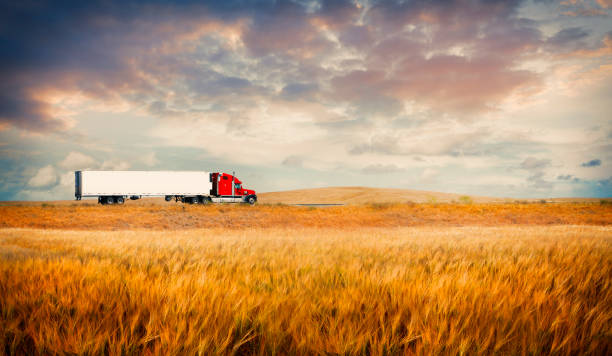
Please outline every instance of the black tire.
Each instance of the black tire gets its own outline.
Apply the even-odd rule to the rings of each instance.
[[[120,205],[124,204],[125,200],[124,201],[124,197],[120,196],[115,198],[115,203]]]
[[[256,202],[256,197],[254,196],[250,196],[248,197],[247,198],[247,203],[251,204],[249,205],[254,205]]]
[[[114,202],[115,202],[113,197],[112,196],[108,196],[103,198],[103,204],[110,205],[114,204]]]
[[[171,195],[167,195],[166,197],[165,195],[165,201],[170,202],[172,200],[172,196]]]
[[[199,200],[200,204],[205,205],[209,203],[209,201],[207,197],[200,197]]]
[[[193,204],[198,201],[196,199],[198,198],[188,197],[190,198],[186,198],[187,202],[187,203],[192,204]]]

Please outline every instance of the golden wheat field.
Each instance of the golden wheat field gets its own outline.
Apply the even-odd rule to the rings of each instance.
[[[58,206],[4,206],[0,220],[0,352],[10,355],[36,354],[251,355],[360,355],[584,354],[603,355],[612,353],[612,231],[610,206],[597,204],[459,205],[371,205],[316,209],[281,206],[207,206],[170,207],[153,211],[154,206],[90,207],[66,205]],[[259,223],[239,225],[241,213]],[[140,214],[146,224],[137,223]]]
[[[426,204],[404,203],[376,203],[322,208],[264,204],[252,206],[244,205],[187,205],[172,203],[143,202],[136,204],[129,202],[122,206],[104,206],[84,201],[82,202],[60,203],[15,204],[0,206],[0,228],[24,227],[50,229],[104,230],[141,229],[167,230],[221,227],[231,229],[282,227],[300,228],[305,227],[335,228],[340,229],[370,227],[434,226],[461,226],[550,225],[612,225],[612,204],[585,203],[523,204],[504,203],[496,204],[483,203],[467,204],[446,203]]]

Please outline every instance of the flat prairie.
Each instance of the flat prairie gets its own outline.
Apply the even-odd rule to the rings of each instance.
[[[237,206],[233,205],[189,206],[140,203],[132,205],[101,206],[75,203],[15,204],[0,207],[0,352],[9,355],[37,354],[248,355],[402,355],[512,354],[605,355],[612,353],[612,207],[607,204],[581,203],[545,204],[371,204],[324,208],[311,208],[276,205]]]
[[[258,193],[258,198],[260,202],[268,204],[280,203],[289,204],[322,203],[361,204],[378,203],[459,203],[463,202],[486,203],[515,203],[517,199],[482,196],[470,196],[461,194],[393,188],[379,188],[352,186],[345,187],[329,187],[272,192]],[[601,201],[600,199],[590,198],[551,198],[543,199],[520,199],[521,203],[546,201],[547,202],[588,202],[592,203]]]
[[[251,206],[232,204],[186,205],[179,203],[140,202],[136,204],[128,202],[120,206],[103,206],[87,201],[69,203],[65,202],[12,205],[0,206],[0,228],[17,227],[52,229],[98,230],[143,229],[166,230],[221,227],[231,229],[282,227],[300,228],[304,227],[339,228],[422,226],[475,226],[536,225],[612,225],[612,204],[588,203],[554,203],[550,204],[480,203],[465,204],[449,203],[427,203],[423,204],[407,203],[373,203],[321,208],[268,204]]]
[[[465,199],[469,196],[459,194],[428,191],[415,190],[391,188],[376,188],[366,187],[350,186],[348,187],[329,187],[291,190],[287,191],[259,193],[258,197],[261,202],[273,204],[274,203],[296,204],[305,203],[340,203],[347,204],[382,203],[404,203],[408,202],[423,203],[433,202],[442,203],[458,202],[461,198]],[[484,203],[513,201],[508,199],[482,196],[470,196],[469,199],[474,202]]]

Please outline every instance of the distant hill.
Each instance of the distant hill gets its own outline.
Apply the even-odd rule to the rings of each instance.
[[[352,204],[375,203],[400,203],[413,202],[417,203],[428,202],[459,202],[463,201],[482,202],[504,202],[513,201],[513,199],[488,197],[426,191],[402,189],[358,187],[328,187],[321,188],[294,190],[262,193],[258,193],[258,201],[261,203],[310,204],[314,204],[318,203],[323,204],[335,203]]]

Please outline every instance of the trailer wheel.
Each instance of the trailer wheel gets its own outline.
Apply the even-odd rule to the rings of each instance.
[[[192,204],[193,204],[198,201],[196,199],[198,198],[189,197],[187,199],[186,197],[187,203]]]
[[[256,201],[256,198],[253,196],[249,196],[251,197],[248,197],[247,201],[250,205],[254,205]]]
[[[200,204],[201,204],[205,205],[209,203],[209,201],[207,197],[200,197],[199,200]]]
[[[170,202],[172,200],[172,196],[170,195],[166,195],[165,197],[165,201]]]
[[[121,196],[117,197],[116,197],[115,201],[116,203],[121,205],[124,204],[124,198]]]
[[[108,197],[104,197],[103,200],[104,204],[110,205],[114,204],[114,198],[111,196],[106,196]]]

